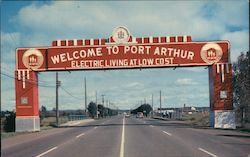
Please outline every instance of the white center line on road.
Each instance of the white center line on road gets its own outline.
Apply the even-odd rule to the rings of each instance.
[[[78,138],[86,134],[84,133],[82,133],[76,136],[76,138]]]
[[[36,156],[36,157],[40,157],[58,148],[56,147],[54,147],[41,154]]]
[[[150,127],[155,127],[152,125],[150,125]]]
[[[164,133],[170,136],[172,136],[172,134],[165,131],[161,131]]]
[[[125,140],[124,142],[125,130],[125,119],[123,116],[123,120],[122,133],[121,141],[120,152],[120,157],[124,157],[124,146]]]
[[[218,157],[218,156],[208,151],[206,151],[206,150],[199,147],[198,149],[201,151],[206,153],[214,157]]]

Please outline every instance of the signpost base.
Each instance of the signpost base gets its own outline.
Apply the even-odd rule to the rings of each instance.
[[[236,129],[235,115],[235,111],[231,110],[217,110],[213,111],[210,111],[210,119],[209,117],[210,122],[210,126],[214,128],[229,129]]]
[[[39,116],[30,116],[28,117],[16,117],[16,132],[29,132],[40,131],[40,120]]]

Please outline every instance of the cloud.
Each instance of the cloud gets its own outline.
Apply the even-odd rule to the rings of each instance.
[[[141,83],[137,82],[133,82],[128,84],[127,83],[126,87],[136,89],[140,89],[144,87],[145,86]]]
[[[192,85],[197,83],[193,82],[194,81],[190,78],[181,78],[177,79],[175,83],[178,85]]]
[[[9,44],[12,43],[18,45],[20,42],[20,33],[18,32],[9,32],[11,33],[1,31],[1,45]]]
[[[102,6],[102,12],[98,6],[95,2],[90,4],[89,2],[78,4],[78,2],[60,1],[56,1],[49,4],[39,5],[34,3],[21,9],[18,14],[15,18],[24,28],[27,28],[37,33],[42,32],[47,35],[49,34],[53,36],[61,37],[67,37],[76,38],[74,37],[82,38],[89,34],[93,35],[92,34],[93,32],[98,33],[97,29],[93,29],[99,27],[99,25],[103,23],[105,19],[108,19],[107,15],[110,9],[105,9],[105,6]],[[106,15],[106,17],[103,16]]]
[[[10,64],[14,64],[15,58],[15,50],[19,45],[20,47],[21,41],[21,34],[18,32],[7,32],[1,31],[1,62],[5,62]]]
[[[215,18],[223,24],[227,26],[228,27],[236,27],[240,28],[241,26],[244,30],[245,29],[250,26],[249,25],[248,20],[249,22],[249,7],[245,7],[248,5],[249,5],[249,1],[242,0],[240,1],[232,1],[228,2],[224,1],[218,1],[215,3],[219,5],[219,6],[218,10],[217,10]]]
[[[249,50],[249,30],[241,30],[243,31],[228,32],[222,35],[221,39],[226,39],[230,41],[231,47],[231,60],[232,62],[236,61],[237,57],[239,56],[241,52],[245,52],[245,51]]]
[[[33,31],[37,33],[42,32],[56,37],[67,38],[104,37],[110,37],[113,28],[118,25],[124,25],[131,29],[132,34],[141,36],[160,35],[193,35],[194,38],[208,38],[219,34],[225,30],[225,25],[219,21],[213,18],[208,18],[199,14],[207,3],[203,2],[196,3],[188,2],[128,2],[97,2],[76,2],[72,1],[68,2],[62,1],[55,1],[51,3],[42,5],[34,3],[21,9],[15,19],[25,28]],[[221,15],[223,19],[225,15]]]

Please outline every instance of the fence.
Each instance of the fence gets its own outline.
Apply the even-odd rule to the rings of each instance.
[[[88,116],[86,115],[68,115],[67,117],[69,121],[82,120],[88,118]]]

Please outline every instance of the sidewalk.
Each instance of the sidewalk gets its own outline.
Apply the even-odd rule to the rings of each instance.
[[[69,121],[65,123],[58,125],[61,127],[74,126],[78,126],[76,125],[87,123],[95,120],[93,119],[85,119],[83,120]]]

